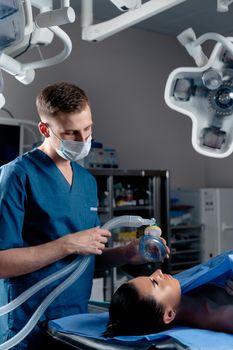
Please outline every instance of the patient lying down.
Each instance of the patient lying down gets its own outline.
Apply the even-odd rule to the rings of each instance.
[[[207,285],[200,287],[185,295],[181,295],[181,291],[179,281],[171,276],[163,273],[161,270],[156,270],[153,274],[148,277],[137,277],[120,286],[113,296],[109,310],[109,315],[110,319],[107,330],[104,334],[107,337],[113,337],[119,335],[135,335],[155,333],[165,330],[176,325],[193,327],[223,332],[233,333],[233,297],[231,294],[230,283],[230,279],[225,289],[211,285]]]

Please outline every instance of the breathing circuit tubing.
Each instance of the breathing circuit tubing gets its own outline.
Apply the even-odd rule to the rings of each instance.
[[[8,313],[18,307],[33,295],[46,286],[70,273],[71,273],[64,281],[51,292],[48,295],[42,302],[24,327],[13,337],[0,345],[0,350],[7,350],[18,344],[20,342],[28,335],[35,326],[44,312],[57,296],[61,294],[66,289],[78,279],[87,267],[90,261],[90,256],[79,256],[77,259],[59,271],[56,272],[38,282],[9,303],[1,307],[0,308],[0,317]],[[144,219],[139,216],[124,215],[124,216],[117,217],[110,220],[102,226],[102,229],[110,230],[119,227],[139,227],[143,225],[147,226],[155,224],[155,219]]]

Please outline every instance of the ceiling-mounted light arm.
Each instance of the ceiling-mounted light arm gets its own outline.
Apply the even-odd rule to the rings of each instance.
[[[196,44],[197,40],[196,36],[192,28],[188,28],[182,32],[177,36],[178,41],[183,45],[189,54],[194,59],[197,66],[203,66],[207,63],[208,59],[206,55],[203,53],[202,48],[200,44],[198,45]]]
[[[203,53],[201,45],[205,42],[209,40],[213,40],[218,42],[222,44],[223,48],[224,46],[233,56],[233,45],[231,41],[227,38],[217,33],[207,33],[202,35],[198,38],[196,38],[195,34],[192,28],[188,28],[180,34],[177,37],[181,44],[185,47],[187,51],[194,59],[198,67],[199,66],[204,66],[208,61],[208,57]]]
[[[0,71],[0,110],[5,104],[5,99],[4,95],[3,95],[4,83],[1,70]]]
[[[57,55],[47,59],[33,62],[29,63],[20,63],[15,59],[9,56],[4,53],[0,53],[0,68],[12,75],[18,80],[25,84],[29,84],[34,80],[35,74],[34,70],[36,69],[48,67],[62,62],[68,57],[71,52],[72,48],[72,43],[68,35],[62,30],[59,27],[55,26],[50,28],[49,29],[63,41],[64,47],[62,51]]]
[[[224,46],[233,56],[233,45],[231,41],[227,38],[220,34],[211,32],[202,35],[197,39],[194,45],[196,46],[200,45],[205,42],[209,40],[213,40],[218,42],[222,44],[223,48]]]
[[[60,9],[53,10],[53,0],[31,0],[31,4],[39,10],[40,14],[36,17],[35,21],[38,28],[47,28],[57,36],[63,43],[64,47],[62,51],[57,55],[51,58],[30,63],[26,64],[22,64],[23,68],[27,70],[42,68],[57,64],[65,60],[70,54],[72,50],[72,43],[69,37],[58,25],[74,22],[75,18],[75,14],[74,10],[70,6],[70,0],[61,0],[61,5]]]
[[[93,14],[93,0],[82,0],[81,3],[81,27],[84,31],[84,28],[87,28],[93,24],[93,19],[94,21]]]
[[[40,9],[40,13],[37,16],[35,20],[36,25],[40,28],[46,28],[54,26],[72,23],[75,21],[75,13],[74,9],[70,6],[70,1],[68,0],[61,0],[61,5],[59,9],[55,9],[55,11],[52,7],[52,3],[50,1],[47,8],[45,3],[42,2],[42,5],[39,0],[34,0],[33,5],[34,3],[34,6]]]
[[[0,94],[0,110],[5,104],[5,98],[3,94],[1,92]]]
[[[23,83],[27,84],[31,83],[34,79],[35,74],[33,69],[45,68],[62,62],[68,57],[71,52],[72,48],[72,44],[70,39],[68,35],[58,27],[53,26],[49,29],[55,34],[63,41],[64,45],[63,51],[57,55],[51,58],[47,59],[24,64],[19,62],[15,59],[3,53],[0,54],[0,68],[12,75],[17,79]]]
[[[233,2],[233,0],[217,0],[217,11],[220,12],[228,12],[229,10],[229,4],[230,6]]]
[[[18,80],[24,84],[30,84],[34,79],[35,73],[33,69],[25,69],[24,65],[19,62],[13,58],[3,53],[0,53],[0,68],[8,73],[12,75]]]
[[[140,0],[110,0],[116,7],[122,11],[126,11],[135,9],[141,6],[142,1]]]
[[[100,41],[120,31],[136,24],[168,9],[186,1],[187,0],[150,0],[142,5],[138,8],[131,10],[120,15],[110,20],[97,24],[93,25],[93,0],[82,0],[82,10],[81,14],[82,22],[81,20],[82,30],[82,39],[89,41]]]
[[[64,7],[70,7],[70,0],[61,0],[61,8]]]
[[[31,1],[29,0],[25,0],[23,4],[24,5],[25,13],[26,22],[25,25],[24,34],[25,36],[30,34],[32,33],[34,28],[33,19],[32,8]]]
[[[50,30],[61,39],[62,43],[63,41],[64,46],[63,50],[58,54],[56,56],[46,59],[29,63],[25,64],[21,64],[25,70],[32,69],[36,69],[48,67],[63,62],[70,54],[72,50],[72,44],[71,40],[67,34],[59,27],[58,26],[54,26],[47,29],[49,29]]]
[[[57,55],[47,59],[33,62],[29,63],[20,63],[15,59],[3,53],[0,54],[0,68],[12,75],[13,75],[24,84],[28,84],[32,82],[34,78],[34,69],[38,69],[48,67],[62,62],[68,57],[71,52],[72,48],[72,43],[68,35],[62,30],[58,27],[54,26],[55,27],[48,28],[63,41],[64,47],[62,51]]]
[[[62,7],[62,8],[46,12],[43,12],[37,15],[35,22],[38,27],[43,28],[51,27],[57,25],[61,25],[65,24],[72,23],[75,21],[75,13],[72,7]]]
[[[53,0],[31,0],[32,6],[36,7],[40,12],[44,12],[49,11],[53,9]]]

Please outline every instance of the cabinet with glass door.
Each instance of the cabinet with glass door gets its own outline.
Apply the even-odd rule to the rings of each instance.
[[[145,218],[155,218],[157,223],[162,228],[163,236],[170,244],[169,213],[169,172],[166,170],[142,170],[96,169],[92,169],[91,172],[96,178],[98,189],[98,196],[99,202],[98,211],[101,223],[102,225],[114,217],[125,215],[136,215]],[[104,299],[109,300],[113,292],[125,281],[132,276],[150,274],[156,267],[154,263],[148,263],[146,264],[133,266],[128,265],[121,268],[115,268],[104,272]],[[131,240],[135,238],[139,238],[143,233],[145,227],[138,228],[121,227],[112,230],[112,237],[109,243],[109,247],[114,247],[126,244]],[[163,269],[170,272],[170,262],[166,261],[163,265]]]

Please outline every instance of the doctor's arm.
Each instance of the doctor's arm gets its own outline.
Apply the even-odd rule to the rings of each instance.
[[[147,262],[143,256],[139,253],[139,240],[137,239],[133,239],[129,244],[122,246],[121,246],[114,248],[106,248],[103,250],[103,254],[96,257],[96,268],[99,269],[109,268],[114,267],[121,266],[126,264],[130,264],[134,265],[138,264],[143,264]],[[169,258],[170,254],[170,250],[168,246],[166,244],[166,240],[161,237],[160,237],[163,241],[166,246],[167,254],[166,258]]]
[[[105,248],[102,255],[96,256],[96,268],[99,269],[110,268],[127,264],[141,264],[146,262],[141,256],[139,253],[138,248],[138,240],[135,239],[127,245],[125,246],[121,246],[113,248]]]
[[[35,246],[2,250],[0,252],[0,278],[14,277],[26,274],[37,270],[68,256],[72,254],[88,255],[90,254],[101,255],[108,238],[111,236],[110,231],[97,227],[91,229],[69,234],[50,242]]]

